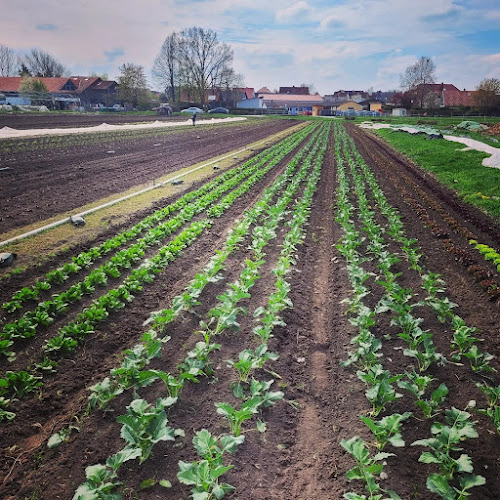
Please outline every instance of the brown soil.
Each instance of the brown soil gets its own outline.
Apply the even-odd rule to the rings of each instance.
[[[160,132],[156,135],[123,140],[115,139],[111,142],[105,139],[96,144],[64,146],[64,142],[59,146],[51,146],[20,152],[3,152],[0,142],[0,166],[10,168],[1,172],[0,195],[0,233],[66,212],[100,199],[152,181],[169,173],[252,143],[296,124],[293,120],[264,121],[220,126],[202,127],[179,131]]]
[[[298,250],[297,265],[288,278],[294,307],[283,315],[287,326],[276,328],[269,347],[280,354],[280,359],[268,367],[281,376],[273,390],[284,390],[286,399],[263,412],[269,430],[263,435],[248,430],[245,442],[229,460],[236,467],[223,478],[238,488],[232,497],[248,500],[340,500],[346,491],[363,491],[356,481],[349,485],[344,474],[355,464],[339,443],[357,434],[370,441],[369,433],[357,415],[370,412],[362,384],[352,368],[340,367],[355,331],[339,302],[351,294],[344,261],[334,246],[343,233],[334,219],[336,176],[332,143],[325,157],[322,175],[311,213],[306,240]],[[58,375],[49,379],[39,398],[30,398],[14,406],[20,418],[0,426],[2,484],[0,496],[9,500],[31,498],[50,500],[71,498],[76,487],[84,480],[84,467],[101,462],[123,446],[115,419],[130,401],[130,393],[117,397],[106,412],[97,411],[81,422],[81,432],[73,434],[69,443],[48,451],[44,443],[51,433],[70,423],[85,404],[87,394],[85,387],[101,379],[117,363],[116,356],[121,350],[136,343],[149,312],[165,307],[220,245],[233,223],[279,171],[275,171],[244,197],[221,218],[123,312],[112,316],[73,358],[62,362]],[[481,214],[456,204],[460,202],[413,165],[365,133],[348,126],[362,155],[375,173],[391,204],[400,211],[408,237],[418,238],[428,270],[442,274],[450,300],[458,304],[457,313],[482,333],[481,350],[500,356],[498,343],[500,312],[461,261],[443,248],[443,243],[420,218],[400,188],[405,186],[414,199],[427,195],[426,210],[457,247],[465,248],[463,232],[456,232],[442,216],[441,206],[458,222],[489,244],[497,243],[498,227]],[[197,430],[207,428],[215,434],[227,431],[224,421],[215,413],[214,402],[233,400],[230,382],[235,378],[224,360],[236,358],[240,349],[252,347],[253,309],[265,304],[275,282],[271,270],[279,252],[283,233],[268,247],[260,279],[252,291],[252,298],[243,303],[250,313],[241,319],[241,331],[221,336],[222,349],[214,357],[218,383],[187,384],[179,402],[169,414],[170,425],[186,430],[186,444],[179,447],[166,442],[155,446],[154,456],[141,466],[134,460],[120,468],[120,479],[125,482],[124,499],[187,499],[190,489],[177,483],[177,460],[193,461],[196,457],[190,441]],[[383,487],[396,490],[403,499],[438,500],[425,488],[425,478],[434,468],[416,463],[423,448],[408,446],[415,440],[430,436],[430,422],[412,418],[402,430],[407,447],[387,450],[398,455],[389,458]],[[151,367],[172,370],[198,338],[194,333],[200,316],[216,303],[217,297],[238,275],[244,258],[249,256],[246,241],[228,262],[221,281],[207,286],[196,314],[187,314],[168,329],[172,338],[165,346],[164,356]],[[476,473],[486,476],[487,485],[472,489],[472,499],[497,500],[500,483],[498,460],[499,437],[493,433],[491,422],[475,412],[474,417],[480,437],[463,442],[464,451],[473,457]],[[484,398],[471,382],[480,379],[466,366],[431,367],[431,374],[449,387],[448,407],[464,408],[472,398],[484,407]],[[390,369],[393,374],[408,369],[409,360],[399,351],[397,338],[388,316],[380,318],[373,332],[381,338],[390,332],[391,340],[384,340],[384,360],[391,359]],[[425,328],[432,331],[437,349],[449,357],[451,332],[448,326],[440,324],[432,313],[422,310]],[[400,285],[418,290],[418,275],[402,259],[394,269],[401,272]],[[172,480],[173,486],[169,491],[158,486],[141,491],[140,482],[149,478]],[[391,406],[390,411],[411,411],[420,416],[408,396]],[[162,394],[159,384],[140,392],[150,401]],[[372,280],[373,292],[368,304],[373,306],[383,292]],[[399,249],[391,243],[388,250],[396,253]]]
[[[159,121],[184,121],[190,116],[170,116],[170,117],[151,115],[127,115],[118,113],[54,114],[47,113],[41,114],[34,114],[30,113],[22,114],[10,114],[2,113],[0,116],[0,128],[8,127],[20,130],[25,129],[60,128],[86,127],[100,125],[101,123],[118,124]]]

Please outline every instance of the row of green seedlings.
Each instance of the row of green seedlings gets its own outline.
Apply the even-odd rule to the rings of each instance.
[[[411,268],[417,271],[422,279],[422,287],[427,293],[427,297],[416,304],[410,305],[413,294],[412,290],[405,290],[400,287],[395,287],[387,304],[381,304],[381,312],[388,309],[397,309],[401,321],[395,323],[402,328],[406,327],[406,336],[426,339],[426,332],[422,333],[418,327],[418,319],[412,318],[411,312],[414,307],[429,306],[434,312],[441,323],[450,322],[453,333],[451,361],[459,364],[463,358],[467,359],[473,372],[485,376],[489,375],[496,370],[489,364],[494,358],[490,353],[480,351],[477,344],[482,340],[474,336],[478,333],[476,328],[468,326],[460,316],[453,314],[452,309],[457,306],[445,296],[445,283],[438,274],[426,271],[423,265],[419,263],[422,253],[416,244],[417,240],[410,240],[405,236],[400,216],[396,209],[389,204],[375,177],[355,148],[354,153],[369,185],[381,214],[388,220],[388,234],[401,245],[402,250]],[[496,387],[486,382],[476,384],[484,394],[488,403],[488,408],[479,411],[491,417],[498,433],[500,433],[500,409],[497,404],[500,387]],[[431,345],[429,351],[422,354],[422,362],[418,362],[424,370],[427,363],[442,360],[439,354],[432,351]],[[436,394],[437,399],[447,392],[446,386],[441,385]],[[386,284],[392,281],[388,278]],[[413,329],[416,333],[412,334]]]
[[[94,294],[97,286],[105,286],[109,278],[119,279],[122,272],[144,259],[147,249],[159,244],[168,236],[176,231],[198,214],[204,211],[210,212],[214,210],[215,201],[221,197],[224,193],[233,189],[247,177],[260,178],[263,171],[267,172],[274,167],[298,140],[288,144],[288,148],[284,148],[270,159],[265,156],[261,161],[247,167],[238,174],[232,177],[219,186],[195,200],[185,204],[181,211],[174,217],[149,230],[146,234],[130,247],[119,252],[100,267],[94,270],[83,280],[72,285],[67,291],[53,296],[52,300],[41,302],[34,311],[27,312],[18,320],[6,325],[0,334],[0,352],[12,358],[16,355],[9,349],[16,339],[30,338],[36,334],[37,328],[50,325],[56,317],[64,314],[70,305],[82,300],[85,296]],[[64,272],[64,267],[69,267],[75,271],[81,267],[75,262],[55,271],[62,282],[70,276]]]
[[[441,397],[437,395],[440,394],[441,396],[445,394],[442,393],[447,393],[447,389],[442,384],[438,389],[433,395],[434,396],[436,396],[439,398]],[[455,320],[456,321],[460,321],[462,327],[466,327],[464,326],[462,319],[455,316],[453,316]],[[436,402],[436,398],[434,397],[432,403],[434,403]],[[428,383],[431,383],[429,382],[433,379],[427,379]],[[423,277],[425,278],[428,277],[427,275]],[[449,314],[451,315],[451,313],[449,310]],[[444,321],[444,319],[441,319],[441,321]],[[406,385],[405,386],[406,389],[408,384]],[[435,285],[435,281],[433,284]],[[490,367],[490,369],[488,371],[492,369]],[[423,377],[424,379],[426,378],[424,377]],[[415,388],[414,385],[413,388]]]
[[[372,416],[378,415],[384,408],[386,404],[401,397],[392,386],[396,381],[401,387],[406,388],[426,377],[414,372],[408,375],[410,382],[401,381],[402,375],[392,376],[388,370],[384,370],[379,361],[381,344],[368,329],[374,325],[374,312],[363,305],[363,299],[371,292],[364,284],[370,275],[361,267],[362,258],[356,248],[362,244],[361,236],[350,219],[354,209],[349,200],[348,194],[349,186],[338,147],[337,161],[339,166],[341,185],[338,192],[339,204],[338,220],[346,231],[343,244],[339,245],[348,262],[348,271],[354,289],[355,297],[350,302],[352,313],[360,313],[352,321],[359,329],[359,335],[352,341],[360,346],[345,365],[356,363],[364,370],[358,370],[358,375],[368,386],[366,394],[373,407]],[[384,492],[391,498],[400,498],[395,492],[382,490],[375,477],[383,472],[383,460],[392,455],[381,451],[371,458],[367,444],[360,438],[356,436],[348,440],[341,441],[344,448],[352,454],[357,462],[357,467],[348,472],[348,479],[363,479],[371,498],[382,498]],[[374,435],[380,451],[388,443],[394,446],[404,446],[400,431],[401,423],[411,416],[410,412],[386,416],[378,421],[365,417],[361,417]],[[483,484],[484,480],[481,476],[466,475],[459,477],[460,489],[448,485],[449,476],[436,474],[429,477],[428,485],[432,492],[438,490],[437,484],[442,486],[443,480],[447,482],[449,498],[456,498],[466,494],[469,489],[478,484]],[[474,426],[468,419],[469,414],[452,408],[447,414],[447,419],[453,419],[457,411],[462,421],[467,421],[467,426]],[[350,491],[344,498],[360,499],[366,497]],[[370,210],[362,201],[359,210]],[[455,442],[447,451],[457,451]],[[424,461],[429,457],[424,453],[420,461]],[[433,427],[433,434],[438,429],[441,423]],[[470,461],[467,472],[472,472]],[[413,444],[425,444],[423,440]],[[386,267],[388,262],[384,262],[382,267]],[[448,459],[453,460],[448,452]]]
[[[200,304],[200,297],[207,284],[221,279],[221,271],[226,260],[235,250],[248,233],[250,226],[258,221],[263,215],[267,215],[268,222],[256,227],[253,232],[254,238],[251,248],[261,256],[263,250],[256,247],[275,237],[275,228],[285,213],[284,208],[290,201],[299,184],[307,173],[310,161],[305,161],[301,169],[296,173],[297,161],[294,159],[272,187],[266,189],[261,199],[252,210],[250,210],[229,235],[222,250],[214,256],[202,272],[198,273],[182,294],[174,298],[172,307],[153,314],[145,324],[153,323],[143,342],[149,342],[151,334],[155,338],[163,333],[170,323],[174,321],[182,312],[186,312]],[[98,406],[102,409],[112,398],[135,385],[131,381],[152,375],[139,372],[152,359],[145,354],[151,350],[147,346],[139,344],[125,359],[120,369],[112,372],[113,380],[107,378],[91,388],[92,394],[90,399],[91,407]],[[210,326],[216,322],[215,331],[218,332],[226,329],[239,310],[233,310],[234,299],[240,299],[238,289],[235,284],[234,291],[221,296],[223,300],[217,311],[225,310],[226,314],[221,318],[210,317]],[[282,189],[287,183],[288,187],[275,204],[269,204],[277,191]],[[257,260],[255,270],[262,265],[263,261]],[[208,328],[209,324],[203,324],[203,328]],[[311,154],[317,153],[315,147]],[[127,377],[120,377],[125,372]],[[133,367],[132,372],[128,367]]]
[[[276,212],[276,207],[282,206],[284,199],[290,196],[289,189],[273,204],[274,197],[296,176],[298,161],[296,156],[270,187],[265,189],[260,199],[243,217],[229,234],[221,250],[217,251],[202,271],[198,273],[181,294],[174,298],[171,307],[152,314],[143,326],[150,325],[149,330],[144,333],[139,344],[124,352],[121,367],[111,370],[111,377],[107,377],[90,388],[89,403],[86,410],[87,415],[96,407],[103,409],[117,396],[128,390],[146,386],[159,378],[158,371],[145,369],[153,359],[161,355],[161,343],[169,340],[168,336],[162,337],[164,330],[181,314],[200,304],[200,297],[207,284],[222,280],[222,272],[226,261],[239,247],[246,237],[251,226],[257,224],[262,217]],[[194,350],[189,352],[185,364],[189,365],[201,362],[205,352],[205,343],[201,342],[196,345]],[[54,434],[49,441],[49,447],[55,446],[68,439],[74,427],[70,426]],[[309,150],[312,141],[303,148]],[[179,379],[184,379],[186,375],[181,374]]]
[[[237,409],[226,403],[216,403],[217,411],[227,419],[232,435],[225,435],[215,438],[205,429],[195,435],[193,443],[201,459],[192,463],[179,462],[178,480],[193,487],[193,498],[221,498],[234,488],[225,483],[220,483],[219,478],[232,466],[224,466],[222,460],[225,452],[234,452],[239,444],[243,443],[242,424],[263,408],[270,406],[283,397],[283,393],[270,391],[273,380],[263,382],[253,379],[249,384],[248,379],[252,371],[263,366],[266,361],[276,358],[276,354],[268,352],[266,344],[261,344],[255,351],[249,350],[242,351],[237,362],[229,360],[229,365],[236,368],[240,376],[240,381],[234,385],[234,392],[237,397],[243,398],[241,408]],[[204,341],[197,343],[195,349],[189,353],[184,363],[180,365],[181,375],[173,385],[167,389],[170,395],[178,397],[185,380],[197,381],[196,377],[201,374],[212,375],[213,371],[208,360],[209,353],[220,348],[220,344],[215,344],[211,341],[227,330],[236,330],[240,327],[237,319],[238,313],[246,313],[245,309],[237,305],[242,299],[250,297],[249,290],[259,277],[258,269],[263,262],[263,249],[271,239],[276,237],[275,229],[284,216],[284,210],[309,168],[306,164],[301,171],[302,175],[294,180],[279,210],[273,211],[267,224],[267,230],[254,230],[254,238],[251,246],[253,253],[253,261],[247,260],[239,279],[219,298],[219,303],[208,312],[209,319],[200,323]],[[103,466],[93,466],[86,469],[87,482],[81,485],[73,498],[79,499],[104,488],[110,492],[120,484],[116,482],[116,454]],[[140,404],[141,410],[145,404],[144,400],[134,400],[128,408],[129,414]],[[124,451],[134,445],[130,441],[126,448],[119,453],[119,458],[129,459],[134,458]],[[262,432],[265,428],[265,423],[260,421],[257,426]],[[170,439],[176,436],[170,430]],[[170,485],[165,480],[163,485]],[[182,373],[190,375],[182,377]],[[155,409],[159,406],[158,399]],[[249,394],[245,396],[246,388]],[[124,421],[121,416],[118,421]],[[201,360],[199,354],[203,353]]]
[[[349,312],[358,317],[349,319],[359,330],[359,335],[351,341],[359,346],[355,359],[351,358],[345,365],[349,365],[355,362],[365,369],[378,364],[380,356],[381,342],[370,332],[370,328],[374,323],[373,315],[364,304],[363,299],[371,293],[365,282],[370,276],[361,265],[367,258],[362,257],[357,249],[362,245],[363,239],[360,232],[356,228],[353,219],[355,208],[350,199],[350,188],[347,173],[341,151],[341,133],[338,127],[334,125],[335,147],[335,154],[338,184],[336,206],[336,220],[342,228],[344,233],[337,247],[347,262],[347,270],[354,294],[353,298],[347,300],[349,304]],[[344,498],[351,500],[380,500],[386,494],[391,498],[400,498],[395,492],[384,490],[376,479],[383,474],[384,460],[393,455],[382,452],[371,455],[368,445],[359,436],[355,436],[350,439],[341,440],[341,444],[353,457],[358,464],[347,473],[348,481],[359,480],[364,482],[369,497],[351,491],[344,494]],[[366,394],[369,400],[374,401],[379,390],[388,387],[391,377],[389,372],[385,371],[383,380]],[[397,431],[390,437],[397,438]],[[363,371],[359,369],[359,375],[365,375]]]
[[[237,370],[240,379],[233,387],[234,396],[244,399],[240,408],[236,409],[228,403],[216,403],[217,412],[228,420],[230,428],[236,439],[241,438],[241,424],[259,412],[262,407],[269,407],[285,395],[280,391],[271,393],[270,388],[275,380],[259,381],[254,377],[250,378],[252,372],[263,367],[266,361],[274,361],[278,358],[277,354],[268,352],[267,342],[273,336],[272,331],[275,326],[286,326],[281,315],[282,311],[294,306],[289,298],[290,285],[285,278],[290,271],[290,267],[295,264],[294,254],[305,235],[305,227],[313,197],[320,176],[325,147],[316,159],[314,172],[307,185],[302,199],[295,208],[293,217],[288,224],[289,230],[284,240],[277,266],[272,272],[276,277],[275,290],[269,298],[267,307],[259,307],[254,312],[257,324],[253,331],[257,345],[255,349],[245,349],[239,355],[238,361],[229,360],[229,364]],[[180,461],[177,477],[181,483],[191,486],[192,500],[202,499],[223,498],[225,494],[235,490],[234,486],[219,482],[219,477],[234,466],[222,463],[222,453],[216,467],[212,466],[206,452],[206,440],[211,439],[212,444],[217,443],[207,430],[203,429],[193,438],[193,444],[201,459],[191,463]],[[259,432],[266,432],[266,424],[258,418],[256,426]],[[200,438],[206,436],[204,443],[200,447]],[[262,405],[260,400],[263,396],[265,401]],[[220,450],[221,446],[216,446],[216,450]],[[229,452],[236,451],[235,446]]]
[[[55,371],[57,362],[50,354],[56,354],[61,355],[61,351],[71,351],[87,335],[93,332],[95,326],[106,319],[110,311],[105,302],[109,297],[123,307],[126,301],[122,299],[124,292],[129,300],[131,296],[130,291],[139,291],[142,287],[142,283],[152,281],[157,274],[171,261],[207,227],[211,226],[211,218],[203,221],[195,222],[168,245],[161,250],[159,254],[131,274],[117,290],[112,290],[98,300],[89,308],[77,316],[76,320],[61,329],[59,335],[51,339],[45,344],[44,349],[46,356],[39,366],[42,370],[39,376],[24,371],[14,372],[7,372],[4,379],[0,379],[0,395],[4,410],[12,402],[12,398],[19,398],[41,386],[42,373]],[[252,177],[216,207],[217,212],[211,216],[218,216],[229,207],[236,198],[248,190],[256,181]],[[262,170],[258,173],[260,179],[266,172]],[[301,158],[303,153],[299,152],[296,157]]]
[[[439,463],[441,467],[441,474],[431,474],[428,479],[427,484],[430,491],[438,492],[443,496],[453,498],[465,496],[470,488],[485,483],[484,477],[470,474],[473,470],[472,460],[463,453],[457,461],[451,456],[450,451],[458,451],[457,446],[464,437],[478,437],[468,413],[453,408],[446,412],[446,422],[450,425],[435,424],[430,431],[437,437],[417,441],[411,444],[431,447],[432,452],[423,452],[419,461],[429,463]],[[419,321],[412,316],[409,302],[413,294],[410,289],[406,290],[399,287],[396,292],[391,284],[386,295],[377,307],[376,312],[382,312],[390,310],[397,312],[392,322],[404,331],[398,335],[410,343],[410,350],[405,350],[404,354],[417,358],[420,371],[425,371],[431,363],[443,359],[436,353],[432,343],[432,337],[422,331],[419,326]],[[387,438],[392,439],[396,438],[398,442],[390,444],[404,445],[399,430],[402,421],[406,420],[411,414],[407,412],[402,415],[396,414],[383,418],[379,423],[365,417],[363,419],[375,436],[384,436],[378,444],[383,445]],[[443,383],[431,399],[431,405],[425,404],[424,410],[431,410],[430,406],[438,402],[448,392]],[[421,352],[419,357],[418,346],[411,345],[411,343],[417,344],[420,335],[425,335],[425,351]],[[452,487],[449,482],[454,476],[455,472],[468,473],[459,477],[459,488]],[[385,270],[385,279],[394,284],[395,277],[389,270]],[[358,197],[360,201],[360,212],[363,212],[364,192],[358,187],[362,195]],[[409,388],[411,393],[415,387],[412,383],[404,382],[399,386]],[[388,391],[390,401],[398,397],[396,392]],[[450,432],[454,435],[458,432],[459,436],[454,440],[450,440],[448,436]],[[425,380],[430,383],[430,377],[420,376],[419,381]],[[418,380],[416,372],[412,376],[413,381]],[[391,381],[399,382],[398,377],[393,377]],[[390,436],[393,431],[397,431],[396,435]],[[373,371],[378,370],[377,366],[372,368]]]
[[[246,172],[250,175],[248,168],[254,165],[258,168],[275,158],[282,158],[301,142],[314,128],[309,126],[306,130],[300,131],[256,155],[238,167],[225,172],[196,190],[191,191],[185,194],[173,203],[156,211],[131,228],[108,239],[101,244],[79,254],[63,265],[47,273],[44,277],[33,285],[24,287],[15,293],[9,301],[2,304],[2,307],[8,314],[23,308],[24,303],[39,299],[41,294],[49,290],[55,285],[62,285],[73,275],[77,274],[83,269],[87,269],[98,260],[122,247],[127,243],[136,239],[144,232],[152,230],[169,216],[195,201],[236,176]]]
[[[430,216],[426,207],[430,208],[438,213],[444,222],[450,226],[456,233],[474,242],[476,237],[469,229],[458,222],[455,218],[451,217],[447,210],[435,200],[428,196],[424,190],[404,173],[401,177],[396,177],[392,172],[388,170],[382,162],[377,162],[379,167],[383,168],[391,178],[393,183],[402,194],[404,200],[415,212],[424,225],[428,227],[436,238],[442,239],[443,247],[454,257],[456,261],[464,265],[480,286],[487,294],[490,300],[497,300],[500,296],[500,286],[497,280],[493,279],[491,271],[478,263],[468,251],[455,245],[449,236],[449,232]],[[485,261],[494,261],[496,250],[481,244],[483,257],[489,256]],[[414,198],[407,188],[408,184],[423,201],[425,207]],[[498,263],[491,262],[495,267]]]
[[[451,309],[455,306],[447,297],[438,298],[437,293],[445,294],[444,281],[437,274],[429,272],[422,275],[423,287],[429,295],[424,300],[410,307],[409,301],[412,297],[412,291],[399,288],[397,293],[382,307],[384,311],[388,307],[398,310],[399,316],[407,320],[408,325],[403,321],[393,321],[402,328],[410,326],[409,330],[399,335],[409,335],[412,330],[419,331],[411,315],[411,308],[428,304],[435,312],[440,323],[450,320],[454,336],[452,343],[451,361],[458,364],[465,356],[474,372],[488,377],[495,370],[489,363],[494,357],[477,349],[477,342],[481,341],[473,335],[478,331],[466,325],[462,318],[454,314]],[[433,392],[429,400],[421,399],[434,379],[429,376],[413,373],[407,381],[398,382],[399,386],[408,390],[417,398],[417,405],[428,419],[437,414],[436,410],[443,402],[449,390],[442,384]],[[392,228],[390,223],[389,231],[397,241],[404,242],[405,238],[399,216],[387,202],[374,177],[364,162],[360,162],[379,206],[390,222],[394,219],[396,223]],[[432,474],[428,480],[428,486],[431,491],[439,492],[444,498],[455,498],[459,491],[448,485],[452,475],[449,452],[451,448],[446,448],[446,461],[443,458],[442,475]],[[485,395],[488,407],[477,411],[490,417],[500,434],[500,408],[499,404],[500,388],[483,381],[475,384]],[[431,429],[432,434],[438,434],[438,440],[421,440],[417,444],[434,447],[434,460],[425,453],[420,457],[422,461],[435,461],[440,447],[445,445],[447,428],[443,431],[445,436],[439,434],[439,424]],[[448,424],[458,419],[459,424],[467,428],[464,432],[477,435],[469,420],[470,414],[454,409],[446,410],[446,420]],[[484,483],[484,477],[467,474],[459,479],[461,494],[474,486]],[[461,455],[464,465],[456,465],[460,472],[471,473],[473,469],[469,456]],[[459,440],[455,440],[450,446],[456,446],[463,437],[461,433]],[[429,352],[429,358],[434,357],[436,352]],[[423,268],[413,267],[421,274]],[[419,252],[418,248],[414,252]],[[420,367],[425,369],[425,365]]]

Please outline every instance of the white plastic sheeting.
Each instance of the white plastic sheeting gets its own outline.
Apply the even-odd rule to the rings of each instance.
[[[494,168],[500,168],[500,149],[476,140],[464,137],[459,137],[448,135],[443,135],[443,139],[454,142],[460,143],[467,146],[460,151],[474,150],[481,151],[491,155],[483,160],[482,165]],[[421,128],[413,127],[406,125],[395,125],[369,122],[365,122],[358,126],[362,128],[373,129],[390,128],[394,130],[399,130],[411,133],[416,133],[422,130]]]
[[[63,135],[114,131],[162,128],[175,127],[192,126],[192,120],[189,119],[184,122],[180,122],[156,121],[147,123],[129,124],[112,125],[105,123],[96,126],[75,128],[60,128],[19,130],[8,127],[3,127],[0,131],[0,139],[9,138],[17,138],[41,136],[54,135]],[[206,125],[239,121],[246,120],[244,116],[218,119],[214,118],[210,119],[198,119],[196,122],[196,127]]]

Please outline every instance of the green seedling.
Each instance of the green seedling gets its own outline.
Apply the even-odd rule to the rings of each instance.
[[[278,359],[278,355],[272,352],[268,352],[268,348],[267,344],[262,344],[254,350],[251,349],[247,349],[240,352],[238,361],[227,360],[228,366],[234,367],[237,371],[240,377],[240,382],[246,383],[251,373],[258,368],[262,368],[265,363],[270,360],[274,361]]]
[[[373,420],[368,417],[362,416],[360,418],[368,427],[372,433],[376,441],[376,445],[379,450],[383,450],[388,443],[395,447],[404,447],[405,443],[401,434],[401,424],[411,416],[412,412],[406,412],[403,414],[396,414],[398,413],[383,417],[380,421]]]
[[[476,486],[484,485],[487,482],[483,476],[472,474],[463,474],[458,478],[459,484],[458,488],[450,485],[447,478],[439,474],[430,474],[426,483],[428,489],[432,492],[437,494],[445,500],[466,500],[471,494],[469,490]]]
[[[105,465],[100,464],[87,467],[85,471],[87,481],[79,486],[74,495],[72,500],[121,500],[123,496],[119,493],[112,492],[123,484],[118,480],[117,473],[120,466],[125,462],[139,457],[141,453],[139,449],[125,449],[108,458]]]
[[[474,372],[483,373],[489,373],[496,372],[496,369],[489,364],[490,361],[494,359],[494,356],[486,352],[482,353],[476,345],[472,345],[468,351],[464,353],[464,357],[468,359],[471,367]]]
[[[231,433],[238,437],[242,431],[242,424],[247,420],[251,419],[254,414],[257,414],[262,403],[260,398],[252,398],[242,403],[240,410],[233,407],[228,403],[214,403],[217,409],[217,413],[225,417],[228,421]]]
[[[456,472],[473,473],[472,459],[467,455],[462,453],[457,459],[452,456],[463,449],[458,445],[467,438],[477,438],[478,434],[474,427],[474,422],[470,421],[471,413],[453,408],[446,411],[446,424],[436,423],[431,427],[431,432],[434,437],[413,442],[411,446],[424,446],[429,448],[430,452],[423,452],[418,461],[425,463],[434,463],[439,465],[441,469],[441,474],[448,480],[452,479]]]
[[[405,374],[408,380],[404,380],[398,381],[398,385],[400,388],[408,390],[412,394],[419,400],[425,393],[431,382],[434,380],[432,376],[422,375],[414,370],[411,373],[405,372]]]
[[[496,428],[498,434],[500,434],[500,405],[498,404],[500,400],[500,386],[491,386],[485,383],[476,383],[477,387],[479,387],[486,397],[488,402],[489,408],[485,409],[479,409],[478,412],[487,416],[492,420]]]
[[[480,339],[473,336],[477,329],[473,327],[468,327],[463,320],[463,319],[458,316],[454,315],[452,321],[452,325],[454,337],[451,343],[455,349],[452,354],[452,360],[456,362],[460,361],[462,356],[476,343],[480,341]]]
[[[402,397],[402,395],[396,392],[393,386],[394,383],[400,380],[404,376],[400,374],[393,377],[388,370],[384,370],[381,364],[377,364],[364,372],[360,370],[357,373],[358,378],[364,382],[369,388],[365,391],[365,395],[372,405],[372,415],[377,416],[385,407],[385,405]]]
[[[364,482],[365,488],[369,493],[369,497],[350,492],[345,494],[343,497],[349,500],[357,500],[361,499],[368,500],[382,500],[385,492],[394,500],[401,499],[397,494],[391,491],[386,491],[381,488],[377,481],[377,477],[383,472],[384,464],[384,459],[395,455],[391,453],[380,452],[370,457],[370,452],[367,444],[359,436],[355,436],[347,440],[343,439],[340,444],[346,451],[352,455],[358,465],[347,472],[346,476],[349,481],[356,480],[360,480]]]
[[[177,436],[183,436],[184,432],[180,430],[175,430],[167,425],[168,419],[165,412],[165,408],[171,406],[176,402],[176,398],[165,398],[157,400],[154,406],[142,399],[133,400],[127,408],[127,414],[118,417],[117,421],[123,425],[121,431],[121,436],[127,443],[125,450],[140,450],[140,463],[144,462],[151,455],[153,446],[160,441],[174,441]]]
[[[421,409],[423,413],[425,418],[433,418],[437,414],[439,406],[441,406],[449,392],[445,384],[443,383],[435,390],[431,394],[431,398],[427,400],[420,399],[420,398],[416,401],[416,405]]]

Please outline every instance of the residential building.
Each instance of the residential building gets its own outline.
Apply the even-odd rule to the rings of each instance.
[[[257,97],[250,99],[244,99],[237,103],[237,108],[242,109],[267,110],[267,112],[277,112],[292,115],[303,114],[318,115],[323,108],[323,99],[319,94],[311,95],[262,92],[262,89],[256,93]]]
[[[297,87],[294,86],[290,87],[280,87],[279,90],[279,94],[303,95],[309,95],[309,87]]]
[[[441,83],[439,84],[422,84],[418,85],[414,92],[414,96],[413,101],[416,107],[431,108],[456,107],[470,107],[475,105],[474,98],[475,91],[460,90],[454,85]]]
[[[48,93],[41,95],[29,95],[19,91],[23,77],[0,77],[0,93],[4,94],[6,103],[13,105],[29,105],[32,101],[42,102],[49,107],[60,109],[66,109],[78,106],[90,107],[103,106],[110,106],[117,102],[117,88],[118,84],[114,81],[105,81],[98,77],[72,76],[71,77],[51,78],[46,77],[34,78],[44,83]]]

